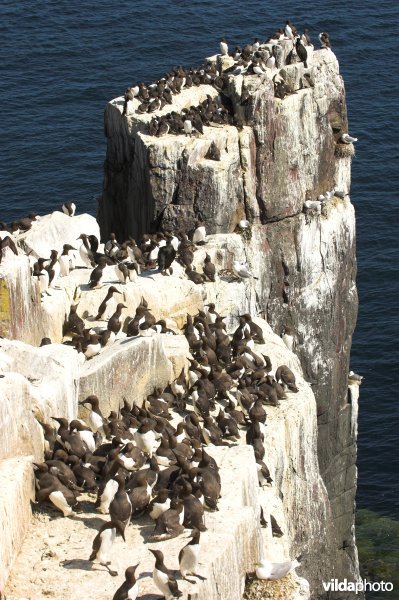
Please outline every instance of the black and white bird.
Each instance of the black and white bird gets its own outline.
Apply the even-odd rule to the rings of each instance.
[[[164,563],[164,557],[162,551],[149,549],[154,556],[156,560],[152,575],[153,575],[153,580],[156,586],[160,591],[166,600],[172,600],[182,596],[182,592],[178,589],[178,585],[176,579],[166,567]]]
[[[198,245],[202,245],[206,243],[206,230],[204,222],[200,221],[196,221],[195,226],[196,227],[194,231],[192,240],[194,244]]]
[[[327,32],[322,32],[318,35],[321,45],[321,47],[324,48],[331,49],[331,45],[329,35]]]
[[[189,575],[200,577],[201,579],[205,579],[197,574],[198,565],[199,561],[200,541],[200,532],[197,528],[192,531],[192,537],[188,544],[181,549],[178,556],[179,564],[179,569],[183,579],[186,579],[186,576]]]
[[[84,353],[87,359],[93,358],[95,356],[100,353],[102,347],[101,345],[99,336],[96,334],[91,334],[90,336],[90,340]]]
[[[117,572],[110,569],[109,565],[111,562],[109,559],[110,553],[118,531],[125,541],[123,525],[121,523],[110,521],[103,525],[93,541],[92,548],[92,552],[89,558],[89,561],[93,561],[97,560],[101,565],[105,567],[112,576],[117,576]]]
[[[287,38],[293,40],[294,38],[294,37],[290,21],[288,20],[287,19],[286,24],[284,29],[284,33]]]
[[[220,52],[222,56],[228,55],[228,45],[226,39],[223,37],[220,42]]]
[[[191,119],[187,116],[184,121],[184,130],[186,137],[187,135],[191,137],[193,129],[192,123]]]
[[[138,583],[136,577],[136,570],[139,564],[127,568],[125,572],[125,580],[123,584],[118,588],[114,595],[112,600],[136,600],[138,595],[139,591]]]
[[[70,252],[77,250],[69,244],[64,244],[62,252],[58,259],[60,266],[60,277],[68,276],[70,271],[74,268],[75,262],[74,258]]]
[[[71,217],[72,217],[75,215],[76,207],[75,203],[74,203],[71,201],[66,201],[62,206],[62,212],[67,215]]]

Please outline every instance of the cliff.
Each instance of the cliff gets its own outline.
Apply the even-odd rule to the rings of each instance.
[[[279,336],[288,331],[307,380],[311,382],[317,405],[319,469],[327,490],[332,518],[319,526],[326,532],[323,561],[315,557],[309,562],[307,577],[314,582],[333,577],[353,579],[359,575],[354,535],[354,505],[356,486],[356,441],[350,418],[356,408],[347,402],[347,378],[351,341],[357,314],[355,235],[354,209],[349,199],[352,146],[343,148],[339,143],[340,131],[347,131],[345,92],[336,57],[329,49],[314,51],[310,66],[312,86],[305,81],[303,63],[286,66],[283,74],[294,92],[282,100],[275,97],[271,78],[253,75],[226,75],[223,93],[234,113],[245,124],[241,130],[229,125],[204,126],[204,135],[193,138],[169,135],[159,138],[147,134],[148,115],[137,115],[134,104],[128,117],[121,117],[123,99],[117,98],[108,104],[105,113],[105,129],[107,141],[103,196],[100,202],[98,216],[104,240],[114,230],[120,237],[137,236],[154,228],[189,229],[197,217],[205,219],[209,233],[233,232],[240,219],[245,218],[251,222],[251,237],[245,241],[245,253],[252,269],[259,278],[254,284],[255,306]],[[215,89],[208,85],[183,91],[160,114],[199,104],[208,94],[215,95]],[[334,188],[344,193],[344,198],[335,196],[323,205],[322,212],[304,210],[305,200],[314,200]],[[209,160],[205,155],[213,141],[221,152],[220,161]]]
[[[143,296],[157,318],[166,318],[179,334],[188,314],[195,315],[208,302],[215,302],[231,333],[237,325],[237,315],[250,312],[264,331],[265,344],[256,348],[270,356],[274,368],[286,363],[295,373],[299,389],[278,407],[267,407],[266,459],[274,484],[259,488],[253,451],[245,445],[245,431],[237,448],[211,450],[221,465],[223,485],[219,512],[207,514],[204,541],[211,550],[202,552],[201,568],[208,580],[196,586],[195,600],[240,600],[247,572],[252,572],[260,556],[279,561],[303,554],[299,577],[292,576],[294,589],[284,599],[325,598],[321,582],[333,578],[355,581],[359,576],[354,531],[357,395],[348,393],[349,354],[357,307],[354,210],[349,197],[351,148],[340,149],[336,132],[347,128],[344,88],[336,58],[330,50],[314,51],[310,68],[313,86],[307,87],[302,63],[283,68],[293,92],[283,100],[277,99],[269,77],[225,75],[224,101],[243,123],[243,128],[227,125],[205,127],[203,136],[149,136],[147,126],[150,116],[135,113],[135,100],[127,117],[122,116],[123,98],[110,101],[104,115],[108,144],[103,193],[98,216],[104,241],[113,230],[121,240],[159,227],[188,230],[198,217],[206,220],[209,235],[206,246],[195,251],[194,263],[201,272],[205,251],[210,254],[218,272],[215,282],[194,286],[177,263],[172,278],[155,273],[123,286],[124,316],[132,315]],[[78,314],[96,328],[93,316],[105,289],[115,283],[115,271],[108,266],[102,290],[88,291],[89,268],[76,269],[48,296],[40,297],[37,283],[30,276],[28,257],[7,254],[0,267],[0,332],[3,337],[0,352],[0,425],[6,433],[0,444],[0,520],[2,531],[0,590],[4,590],[9,599],[71,594],[71,581],[65,568],[78,569],[80,587],[89,594],[95,584],[99,600],[109,598],[117,586],[105,571],[84,568],[91,547],[93,516],[85,512],[77,519],[54,519],[48,539],[49,516],[36,511],[32,521],[29,501],[33,497],[32,458],[40,459],[44,440],[37,419],[48,422],[50,416],[86,417],[85,409],[78,410],[78,401],[91,393],[99,393],[102,411],[118,410],[123,394],[140,404],[155,386],[166,387],[187,364],[188,348],[185,335],[121,338],[99,355],[82,364],[74,350],[62,345],[62,327],[71,303],[79,299]],[[41,220],[18,243],[36,256],[97,230],[95,220],[86,215],[71,219],[55,212]],[[120,572],[140,558],[143,570],[150,571],[153,563],[146,546],[148,523],[130,526],[125,546],[119,539],[116,566]],[[218,94],[214,87],[203,85],[182,91],[164,111],[191,106]],[[247,262],[258,279],[232,280],[222,274],[231,269],[234,258]],[[343,193],[327,199],[321,210],[304,210],[304,203],[335,188]],[[161,544],[171,555],[171,568],[183,541],[179,538]],[[274,515],[285,534],[280,538],[271,537],[270,514]],[[154,588],[148,578],[141,581],[141,592],[152,598]],[[220,160],[205,158],[213,141],[220,151]],[[43,557],[31,572],[23,568],[37,556]],[[236,228],[241,218],[249,219],[250,227],[243,231]],[[35,348],[46,334],[55,344]],[[269,527],[258,526],[261,506]],[[182,584],[185,594],[195,592]]]

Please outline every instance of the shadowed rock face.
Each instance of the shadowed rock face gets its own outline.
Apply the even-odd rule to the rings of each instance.
[[[337,60],[330,50],[314,52],[310,67],[314,87],[305,87],[303,63],[285,67],[286,76],[295,91],[283,100],[274,98],[272,81],[267,77],[226,75],[225,93],[231,102],[235,116],[243,120],[244,126],[240,131],[233,126],[205,127],[203,136],[191,139],[181,136],[152,137],[145,133],[143,118],[137,115],[122,118],[118,104],[109,103],[104,114],[108,144],[103,193],[98,214],[103,239],[115,230],[121,239],[131,235],[135,237],[154,228],[190,229],[197,217],[206,220],[208,233],[230,233],[243,216],[251,222],[251,238],[245,242],[245,253],[251,269],[260,279],[252,284],[258,309],[279,335],[287,327],[292,329],[294,347],[306,376],[313,384],[317,402],[319,467],[329,495],[332,518],[319,526],[327,532],[323,560],[306,565],[306,576],[320,599],[324,597],[320,582],[334,577],[354,581],[358,575],[357,556],[353,532],[353,519],[356,484],[356,442],[351,425],[352,406],[347,403],[347,377],[351,342],[357,311],[354,211],[348,197],[329,200],[321,215],[303,214],[303,201],[313,199],[335,187],[348,195],[350,186],[350,157],[341,157],[336,151],[337,131],[347,129],[345,91]],[[221,152],[221,161],[210,161],[204,157],[213,141]],[[187,89],[187,106],[201,100],[201,91]],[[309,540],[310,553],[316,556],[314,542]],[[184,105],[185,98],[180,96],[178,102]]]

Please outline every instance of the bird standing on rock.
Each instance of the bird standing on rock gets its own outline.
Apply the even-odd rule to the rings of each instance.
[[[115,313],[112,315],[108,322],[107,329],[112,332],[113,332],[115,336],[120,332],[122,325],[121,315],[123,307],[124,308],[128,308],[122,303],[118,303],[117,306]]]
[[[171,275],[173,273],[172,264],[176,256],[176,251],[172,243],[172,239],[173,238],[169,237],[165,246],[163,246],[159,249],[158,256],[158,266],[161,273],[165,275],[168,268]]]
[[[107,262],[105,257],[100,257],[99,260],[98,265],[91,273],[89,283],[89,288],[92,289],[101,285],[102,275],[103,277],[103,271],[106,266]]]
[[[106,296],[99,306],[97,313],[97,314],[94,320],[100,320],[104,314],[114,293],[116,293],[121,294],[121,293],[116,287],[112,286],[108,288],[108,290]]]
[[[320,37],[319,38],[321,45],[322,48],[331,49],[331,45],[329,35],[327,32],[321,32],[318,37]]]
[[[118,588],[114,595],[112,600],[136,600],[138,595],[139,591],[137,580],[135,574],[137,567],[138,569],[139,564],[127,568],[125,572],[125,580],[123,584]]]
[[[204,261],[203,271],[208,280],[212,282],[215,282],[215,277],[216,269],[214,264],[212,263],[211,258],[209,254],[206,254]]]
[[[117,572],[110,569],[109,564],[110,564],[109,555],[118,531],[125,541],[123,526],[121,523],[110,521],[103,525],[93,541],[92,548],[92,552],[89,558],[89,561],[94,561],[96,560],[107,569],[111,576],[117,576]]]
[[[226,39],[223,37],[220,42],[220,52],[222,56],[224,56],[228,55],[228,45]]]
[[[199,577],[202,579],[206,579],[196,574],[198,566],[199,558],[200,543],[199,545],[200,537],[200,532],[197,528],[192,531],[192,537],[188,544],[181,549],[178,556],[180,572],[183,578],[183,579],[187,579],[186,575],[190,575]]]
[[[148,549],[154,556],[156,560],[153,572],[153,580],[156,586],[164,596],[165,600],[172,600],[182,596],[182,592],[178,588],[177,581],[170,571],[165,567],[163,553],[159,550]]]
[[[76,205],[71,201],[66,201],[62,206],[62,212],[68,216],[73,217],[75,213],[76,209]]]
[[[304,63],[304,67],[306,68],[308,67],[307,62],[307,60],[308,54],[306,49],[302,42],[300,37],[299,36],[296,40],[296,51],[300,61]]]
[[[192,240],[194,244],[198,245],[202,245],[206,243],[206,230],[204,222],[200,221],[196,221],[195,226],[196,227],[194,231]]]

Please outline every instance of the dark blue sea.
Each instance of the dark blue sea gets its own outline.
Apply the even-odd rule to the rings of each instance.
[[[80,211],[96,212],[95,198],[101,194],[105,139],[103,133],[103,111],[107,101],[120,94],[135,81],[149,82],[176,64],[196,67],[206,55],[217,53],[220,36],[226,36],[230,44],[244,44],[256,37],[264,39],[289,18],[301,29],[308,26],[316,43],[319,31],[328,31],[345,80],[351,134],[359,138],[354,159],[351,196],[357,215],[358,284],[360,300],[359,317],[352,350],[351,368],[364,376],[360,400],[358,509],[368,509],[362,515],[360,536],[374,555],[383,550],[386,537],[376,542],[375,530],[366,529],[372,521],[379,532],[378,518],[384,516],[388,539],[399,521],[399,404],[395,388],[395,378],[398,374],[399,294],[397,228],[399,224],[398,117],[398,75],[399,3],[390,0],[277,2],[210,0],[95,1],[91,0],[2,0],[0,4],[0,100],[2,125],[0,139],[0,220],[9,221],[32,210],[42,214],[59,208],[63,201],[73,198]],[[393,553],[392,549],[383,555],[383,562]],[[385,595],[399,598],[399,589],[395,592]],[[397,541],[391,540],[398,552]]]

